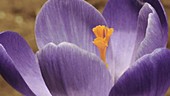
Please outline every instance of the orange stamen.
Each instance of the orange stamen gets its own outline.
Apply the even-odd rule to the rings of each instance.
[[[96,37],[93,42],[94,44],[95,45],[96,45],[100,53],[100,57],[106,65],[107,68],[108,66],[108,64],[106,62],[106,52],[110,38],[110,37],[112,34],[114,30],[112,29],[114,28],[109,28],[103,25],[99,25],[97,26],[92,29]]]

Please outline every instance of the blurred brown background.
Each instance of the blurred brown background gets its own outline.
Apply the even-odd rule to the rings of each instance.
[[[34,28],[35,18],[42,5],[43,5],[46,0],[0,0],[0,32],[7,30],[11,30],[17,32],[23,36],[27,41],[33,50],[36,51],[37,49],[37,47],[35,41],[34,32]],[[21,94],[20,94],[11,87],[0,77],[0,96],[21,96]],[[96,8],[102,12],[104,6],[107,0],[85,0],[87,1],[95,6]],[[170,29],[170,0],[161,0],[164,5],[166,12],[169,18],[169,22],[168,20],[169,26],[169,31]],[[170,96],[170,91],[168,92],[167,92],[166,96]],[[168,46],[170,49],[170,39],[169,40]],[[170,38],[170,36],[168,37]]]

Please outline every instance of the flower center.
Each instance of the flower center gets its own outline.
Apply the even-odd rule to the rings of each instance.
[[[113,28],[109,28],[103,25],[99,25],[95,27],[92,29],[92,30],[96,37],[93,42],[94,44],[95,45],[96,45],[100,53],[100,57],[104,62],[106,65],[107,68],[108,66],[108,64],[106,62],[106,52],[110,38],[110,37],[112,34],[114,30]]]

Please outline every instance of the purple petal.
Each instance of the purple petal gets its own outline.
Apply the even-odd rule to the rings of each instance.
[[[137,22],[138,16],[139,11],[142,5],[139,5],[137,1],[138,0],[109,0],[103,12],[103,16],[104,16],[109,26],[109,27],[113,27],[115,31],[112,36],[110,41],[112,42],[111,46],[112,46],[113,55],[112,62],[109,66],[112,68],[111,72],[114,78],[117,79],[129,66],[131,62],[133,52],[137,34],[136,29]]]
[[[38,57],[42,73],[45,81],[52,95],[57,96],[64,95],[64,96],[69,94],[69,96],[108,96],[111,86],[112,88],[113,82],[109,72],[104,64],[97,56],[82,49],[70,43],[62,43],[57,46],[54,43],[50,43],[38,53]]]
[[[160,19],[160,20],[162,27],[162,31],[166,33],[164,34],[168,34],[168,26],[166,14],[162,4],[160,0],[139,0],[142,2],[147,2],[152,5],[150,6],[154,6],[153,7],[156,11],[157,12]]]
[[[110,93],[110,96],[164,96],[165,93],[170,85],[170,50],[166,49],[158,49],[153,52],[153,53],[146,55],[138,60],[133,67],[129,68],[120,78],[117,82],[112,89]]]
[[[113,56],[112,62],[110,65],[112,69],[111,68],[111,73],[115,79],[119,78],[127,68],[131,66],[131,65],[136,59],[140,57],[139,55],[143,56],[143,55],[151,52],[155,49],[160,47],[164,47],[167,42],[167,30],[166,32],[164,31],[165,27],[159,20],[160,19],[157,15],[157,18],[152,18],[151,17],[149,21],[147,20],[148,14],[150,14],[153,10],[153,14],[152,17],[156,17],[154,16],[158,14],[152,9],[154,8],[144,8],[148,5],[138,0],[109,0],[104,10],[103,14],[107,22],[110,27],[114,27],[115,31],[112,36],[111,39],[112,44],[111,44]],[[145,49],[150,48],[147,52],[147,50],[144,51],[142,55],[141,52],[137,52],[137,48],[138,49],[141,42],[144,38],[145,38],[145,41],[148,40],[153,43],[154,43],[152,47],[148,47],[150,43],[149,42],[146,48],[145,46]],[[153,32],[150,32],[155,34],[151,36],[155,36],[160,39],[156,40],[154,39],[149,36],[145,37],[145,34],[149,34],[150,30],[151,31]],[[150,25],[147,27],[148,22],[155,22],[157,23],[154,25]],[[154,32],[153,31],[153,27],[149,27],[152,26],[157,27],[157,31],[154,30]],[[140,47],[142,50],[144,45],[140,45],[143,47]],[[152,21],[152,19],[156,19],[156,21]],[[146,33],[146,31],[149,31],[149,32]],[[146,17],[141,17],[144,16]],[[144,20],[139,20],[142,19]],[[157,45],[155,44],[158,43]]]
[[[90,52],[91,52],[95,53],[97,48],[96,48],[92,42],[94,38],[95,37],[93,31],[92,33],[92,28],[98,25],[105,25],[105,21],[102,15],[94,8],[83,0],[51,0],[47,2],[46,2],[37,18],[36,23],[36,32],[37,42],[39,49],[41,48],[48,43],[51,42],[58,44],[62,42],[69,42],[73,43],[86,50]]]
[[[9,55],[7,53],[3,46],[0,44],[0,58],[1,56],[0,61],[0,72],[3,78],[11,85],[17,90],[20,92],[25,95],[34,96],[34,94],[27,85],[23,79],[20,74],[16,69],[14,65],[14,63],[11,59]]]
[[[141,41],[138,42],[141,42],[138,46],[136,51],[138,52],[134,55],[136,55],[136,59],[140,58],[141,57],[146,54],[148,54],[152,52],[157,48],[166,47],[167,41],[167,36],[168,38],[167,32],[165,32],[164,33],[163,28],[161,24],[160,19],[158,15],[151,5],[150,5],[146,3],[143,8],[143,10],[141,10],[141,15],[140,13],[139,17],[141,20],[138,21],[144,23],[148,23],[146,24],[137,23],[139,24],[138,31],[139,33],[143,33],[143,31],[146,31],[146,34],[139,34],[137,38],[141,38]],[[142,19],[144,18],[140,18],[140,17],[144,17],[144,13],[145,15],[147,11],[151,11],[149,15],[148,14],[148,18]],[[146,22],[145,22],[146,19],[148,21]],[[145,21],[144,22],[141,21],[143,20]]]
[[[11,75],[7,76],[5,71],[1,72],[1,74],[4,74],[5,79],[8,80],[8,81],[10,84],[14,82],[13,80],[17,80],[20,79],[20,77],[16,76],[15,78],[11,79],[12,77],[10,76],[15,76],[15,74],[20,74],[23,79],[24,80],[21,79],[21,84],[23,80],[25,81],[25,82],[28,86],[33,92],[35,95],[42,96],[50,96],[49,90],[47,88],[43,80],[39,66],[36,61],[35,58],[35,56],[31,49],[23,38],[16,33],[7,31],[0,34],[0,43],[5,49],[7,53],[6,53],[9,57],[11,60],[9,63],[1,63],[1,67],[3,68],[3,67],[7,68],[3,70],[8,70],[8,66],[11,71],[9,71]],[[10,62],[13,62],[11,63],[15,65],[13,65],[12,66]],[[15,72],[19,72],[17,73],[13,73],[13,71]],[[17,85],[15,86],[19,86],[21,85]]]

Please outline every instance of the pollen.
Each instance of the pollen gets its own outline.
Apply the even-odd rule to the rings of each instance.
[[[111,36],[114,30],[113,28],[109,28],[103,25],[99,25],[95,27],[92,29],[92,30],[96,37],[93,42],[94,46],[95,44],[98,49],[100,54],[100,57],[106,65],[107,68],[108,66],[108,65],[106,61],[106,52],[107,48],[109,45],[108,44]]]

